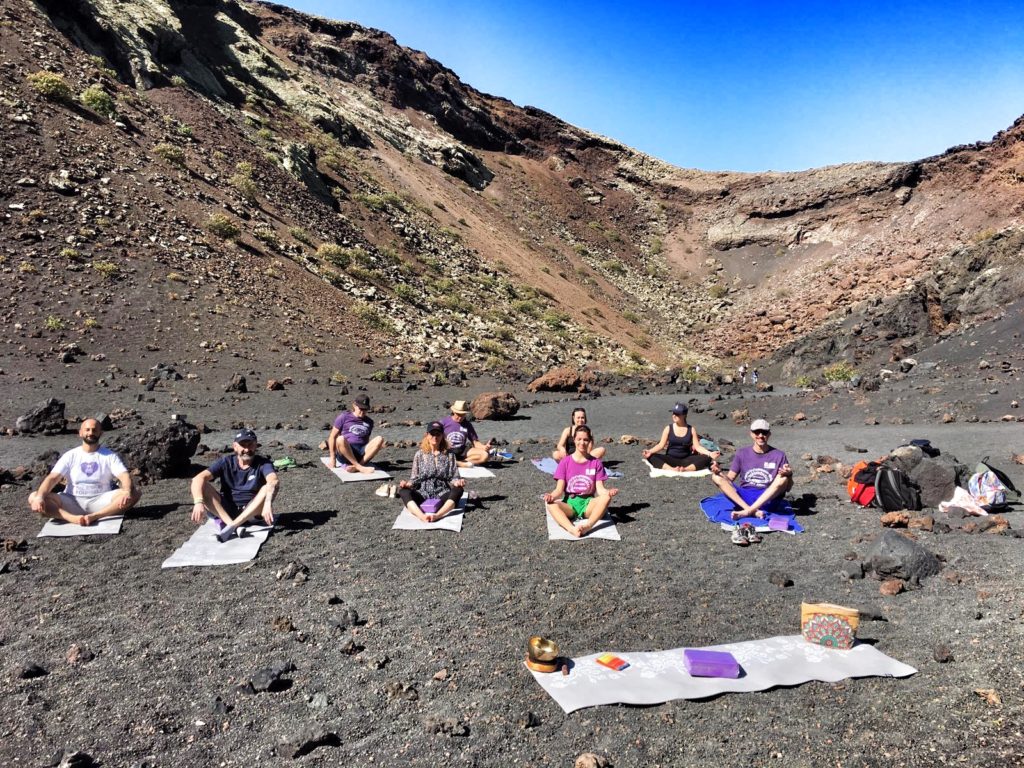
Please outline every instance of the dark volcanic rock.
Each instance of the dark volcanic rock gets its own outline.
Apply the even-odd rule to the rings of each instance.
[[[29,662],[17,669],[14,676],[19,679],[32,679],[45,676],[49,674],[48,670],[34,662]]]
[[[965,467],[957,462],[955,458],[948,456],[941,456],[933,458],[924,457],[920,460],[910,473],[910,477],[920,488],[922,505],[929,507],[935,507],[942,501],[950,499],[955,489],[962,479],[966,471]]]
[[[245,376],[240,374],[235,374],[229,383],[225,386],[224,391],[227,392],[232,392],[245,393],[248,391],[247,386],[247,381]]]
[[[472,401],[470,408],[475,419],[482,420],[506,420],[516,415],[520,406],[518,399],[510,393],[504,392],[487,392],[478,396]]]
[[[941,564],[937,557],[919,544],[891,530],[885,530],[875,543],[868,555],[871,570],[879,577],[894,577],[918,586],[922,579],[937,574],[941,569]]]
[[[46,401],[35,406],[25,414],[16,419],[16,431],[25,434],[57,434],[64,431],[66,425],[65,412],[65,402],[51,398]]]
[[[137,470],[144,481],[187,476],[191,468],[191,458],[195,453],[200,441],[200,433],[196,427],[183,421],[175,420],[162,429],[124,435],[112,442],[110,447],[119,453],[129,468]]]
[[[285,735],[280,742],[282,755],[293,759],[301,757],[320,747],[336,747],[341,746],[342,742],[340,738],[336,733],[312,727],[308,727]]]

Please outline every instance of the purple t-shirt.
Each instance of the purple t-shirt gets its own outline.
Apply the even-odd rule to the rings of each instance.
[[[360,447],[365,446],[369,440],[374,424],[373,420],[366,416],[358,417],[350,411],[346,411],[338,415],[334,422],[334,427],[340,431],[341,435],[349,445]]]
[[[564,480],[566,493],[571,495],[589,497],[595,495],[597,482],[602,482],[608,477],[601,459],[590,459],[583,463],[577,463],[570,454],[563,458],[559,463],[554,473],[554,478]]]
[[[445,437],[449,447],[457,456],[462,457],[478,439],[477,434],[471,423],[465,420],[457,422],[451,415],[441,421],[444,428]]]
[[[783,451],[774,448],[763,454],[757,453],[752,446],[745,446],[737,450],[730,466],[730,471],[736,474],[736,484],[740,487],[764,489],[770,485],[783,465],[788,463],[787,457]]]

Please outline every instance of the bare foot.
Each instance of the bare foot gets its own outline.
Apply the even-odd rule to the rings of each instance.
[[[356,472],[359,470],[353,465],[344,465],[343,469],[344,469],[345,472],[352,473]]]
[[[576,527],[574,532],[577,537],[581,537],[586,535],[590,531],[593,526],[593,524],[588,521]]]
[[[424,521],[428,523],[433,523],[435,520],[435,516],[432,514],[426,514],[424,517]]]
[[[608,496],[611,498],[615,497],[619,492],[619,488],[609,488],[608,491]]]
[[[90,520],[89,515],[82,515],[78,517],[77,523],[81,526],[85,527],[90,525],[92,521]]]
[[[759,510],[754,513],[753,512],[753,516],[759,519],[764,519],[765,517],[765,513],[763,510]]]
[[[359,473],[368,474],[372,474],[376,471],[373,467],[363,466],[358,469]]]

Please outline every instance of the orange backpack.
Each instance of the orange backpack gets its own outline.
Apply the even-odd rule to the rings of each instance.
[[[851,471],[847,485],[847,491],[851,501],[863,507],[871,506],[875,499],[875,478],[881,462],[873,461],[861,461],[854,465]]]

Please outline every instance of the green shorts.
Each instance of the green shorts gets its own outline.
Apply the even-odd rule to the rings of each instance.
[[[566,497],[565,502],[574,512],[574,518],[581,518],[585,517],[587,507],[592,499],[592,497],[576,496],[571,495]]]

